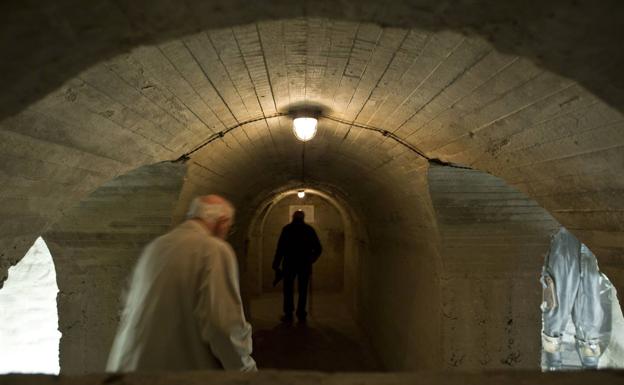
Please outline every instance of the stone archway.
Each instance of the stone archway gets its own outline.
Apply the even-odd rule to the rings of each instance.
[[[171,225],[172,214],[179,195],[185,170],[183,165],[166,162],[143,166],[106,182],[71,209],[66,211],[61,219],[50,227],[44,235],[55,258],[60,292],[58,297],[59,315],[59,328],[63,335],[60,344],[60,367],[63,374],[77,374],[103,371],[113,338],[117,329],[123,303],[123,293],[128,284],[128,278],[143,247],[151,240],[167,231]]]
[[[22,36],[19,46],[7,38],[6,85],[2,94],[0,131],[5,169],[2,178],[0,213],[7,218],[0,231],[0,266],[3,272],[20,258],[32,240],[103,183],[138,166],[178,158],[212,135],[218,137],[188,162],[188,191],[211,190],[231,195],[238,207],[248,207],[252,199],[299,177],[299,149],[290,132],[288,117],[272,115],[296,102],[326,102],[337,119],[321,123],[323,132],[309,148],[309,180],[338,186],[362,212],[374,253],[386,256],[383,262],[370,258],[365,275],[372,325],[379,330],[390,330],[401,345],[387,355],[396,368],[439,367],[441,354],[424,351],[439,342],[440,293],[434,290],[429,298],[411,298],[398,300],[379,288],[390,287],[396,292],[406,292],[400,282],[413,280],[419,293],[436,287],[440,262],[434,212],[429,197],[426,161],[413,151],[491,172],[531,196],[595,250],[602,262],[621,275],[622,195],[622,98],[620,90],[622,53],[616,49],[621,33],[620,2],[570,5],[518,2],[455,5],[450,2],[339,3],[231,3],[227,6],[190,1],[183,8],[164,2],[138,3],[104,2],[93,8],[76,8],[60,0],[42,7],[7,4],[6,36]],[[398,134],[407,146],[389,140],[384,131]],[[386,351],[396,348],[380,336],[376,343]],[[432,308],[423,318],[413,309]],[[359,130],[369,124],[381,131]],[[381,307],[388,317],[375,313]]]

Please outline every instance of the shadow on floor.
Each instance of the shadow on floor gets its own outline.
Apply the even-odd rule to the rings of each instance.
[[[254,351],[253,356],[256,360],[260,369],[303,370],[333,372],[340,371],[344,372],[363,371],[382,371],[382,367],[377,360],[352,320],[346,321],[344,316],[337,318],[319,315],[311,314],[307,323],[298,323],[286,324],[277,322],[280,307],[279,296],[256,304],[256,312],[265,314],[263,319],[257,319],[254,323]],[[266,316],[270,310],[274,317]],[[324,310],[325,315],[332,315]],[[326,311],[331,310],[325,306]]]

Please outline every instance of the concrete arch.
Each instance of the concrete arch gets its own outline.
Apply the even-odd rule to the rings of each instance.
[[[420,28],[431,31],[452,30],[479,35],[492,41],[499,51],[528,57],[550,71],[576,79],[618,108],[622,107],[622,93],[613,84],[613,79],[623,79],[618,71],[623,57],[617,48],[622,30],[618,15],[622,13],[622,3],[616,0],[595,4],[591,2],[568,3],[564,1],[538,2],[513,1],[502,4],[496,1],[458,3],[451,1],[392,1],[382,6],[373,0],[344,2],[318,1],[313,5],[303,0],[286,2],[263,0],[250,4],[244,1],[219,2],[189,1],[183,6],[167,1],[104,1],[93,7],[75,8],[68,0],[56,0],[41,7],[37,4],[8,3],[3,6],[8,22],[3,24],[3,36],[20,36],[21,45],[17,46],[8,38],[0,49],[15,60],[4,62],[2,70],[8,82],[2,102],[0,116],[11,116],[89,66],[140,45],[151,45],[205,29],[229,27],[258,21],[307,17],[318,17],[377,24],[394,28]],[[600,71],[586,68],[584,64],[591,59],[600,64]],[[31,73],[44,70],[33,79]]]
[[[258,43],[271,42],[277,30],[292,29],[294,40],[284,54],[296,54],[297,43],[308,38],[301,31],[336,33],[336,39],[351,35],[351,57],[342,61],[360,65],[385,60],[399,64],[403,59],[401,49],[418,53],[420,41],[425,49],[432,38],[448,51],[430,52],[433,68],[444,68],[437,74],[452,80],[449,84],[427,84],[432,98],[424,104],[417,97],[400,110],[395,122],[380,121],[432,156],[473,166],[500,176],[541,201],[549,210],[557,212],[562,222],[574,230],[581,216],[594,215],[571,207],[576,203],[561,196],[552,184],[554,179],[567,182],[566,187],[579,191],[577,200],[596,202],[593,213],[620,207],[621,201],[604,201],[604,195],[621,188],[619,180],[610,178],[619,159],[621,114],[607,106],[574,82],[542,71],[527,60],[501,55],[482,39],[444,32],[426,33],[361,24],[309,18],[268,22],[193,35],[155,47],[143,47],[91,68],[32,106],[0,124],[10,166],[5,185],[19,186],[13,195],[31,196],[29,180],[38,180],[36,188],[53,191],[43,199],[33,196],[21,209],[43,206],[36,215],[28,214],[9,225],[16,229],[22,221],[30,228],[45,228],[64,210],[110,177],[141,165],[174,158],[220,124],[225,126],[244,117],[237,108],[265,114],[266,78],[280,73],[278,65],[273,74],[252,73]],[[276,151],[288,159],[289,139],[272,135],[289,123],[286,119],[278,118],[261,122],[211,147],[210,151],[198,155],[200,165],[223,176],[222,168],[206,167],[205,162],[214,162],[210,154],[227,154],[233,159],[226,169],[245,161],[252,136],[264,144],[260,152],[251,156],[271,159]],[[414,166],[395,159],[405,157],[405,152],[390,143],[355,131],[347,124],[328,125],[335,137],[326,138],[333,147],[343,147],[339,139],[344,135],[352,153],[346,156],[358,159],[363,149],[376,151],[375,160],[379,168],[390,162],[403,168]],[[213,74],[203,73],[218,92],[215,100],[208,98],[214,90],[206,89],[201,103],[217,103],[206,111],[185,97],[184,84],[173,78],[172,69],[183,74],[188,84],[199,68],[185,68],[189,53],[197,60],[231,65],[238,69],[228,73],[224,84],[217,83],[220,69]],[[429,115],[445,105],[431,102],[450,97],[472,82],[509,70],[514,81],[499,91],[495,82],[484,87],[468,105],[467,114],[444,113],[446,118],[423,130]],[[602,249],[603,258],[613,258],[619,247],[612,230],[622,222],[616,214],[613,220],[606,224],[591,217],[592,228],[578,228],[578,235],[594,249]],[[360,114],[340,101],[355,87],[355,96],[367,91],[365,73],[361,73],[357,86],[344,75],[344,84],[333,89],[342,117],[357,119]],[[9,231],[3,241],[9,250],[1,259],[4,268],[14,262],[33,235]],[[211,40],[216,57],[198,57],[192,46]],[[228,96],[226,92],[250,87],[255,88],[249,99],[239,95],[240,103]],[[301,75],[299,66],[299,75],[291,76],[294,92],[289,98],[300,99],[297,88],[309,78]],[[379,78],[368,99],[377,91],[383,99],[390,90]],[[327,75],[323,82],[310,86],[310,100],[318,99],[316,86],[331,83],[332,78]],[[497,102],[470,111],[480,99],[489,100],[493,96]],[[228,47],[235,42],[244,59],[229,55]],[[424,74],[409,74],[417,84],[432,79]],[[263,162],[254,171],[276,168],[276,162]],[[260,45],[262,59],[270,58],[271,46]],[[247,72],[248,81],[233,80],[239,69]],[[330,44],[330,53],[340,55],[340,46]],[[271,92],[279,93],[279,86],[269,83]],[[280,107],[279,96],[273,95],[276,110]],[[102,135],[110,135],[108,143],[99,142]],[[591,167],[575,167],[586,161],[592,163]],[[361,58],[355,48],[368,53]],[[604,183],[593,183],[595,178],[604,178]],[[313,49],[304,57],[315,58]],[[573,121],[577,122],[575,128],[566,127]],[[177,131],[182,121],[185,130]],[[329,158],[324,163],[342,160]],[[358,71],[357,66],[344,71]]]
[[[25,212],[37,206],[39,213],[28,213],[6,226],[43,229],[68,207],[109,178],[144,164],[176,158],[221,126],[229,127],[247,116],[258,117],[283,107],[285,100],[333,101],[332,109],[345,119],[371,121],[396,133],[431,156],[476,167],[502,177],[539,200],[586,243],[607,258],[614,258],[620,246],[612,233],[622,220],[616,213],[610,223],[602,223],[595,213],[621,207],[622,201],[604,198],[622,187],[613,164],[619,164],[622,115],[571,80],[545,72],[526,59],[501,54],[488,41],[456,33],[384,28],[371,24],[309,18],[273,21],[189,35],[157,46],[139,48],[91,67],[30,107],[0,123],[7,159],[6,186],[15,186],[6,204],[12,204],[15,195],[32,197],[18,207]],[[289,161],[292,141],[283,128],[290,123],[283,117],[258,122],[214,144],[195,161],[220,176],[249,159],[265,158],[246,179],[255,178],[268,168],[290,174],[294,171],[276,163]],[[372,134],[363,134],[346,124],[331,124],[324,127],[333,132],[311,160],[317,164],[326,153],[325,164],[339,162],[345,157],[361,162],[363,151],[373,150],[376,167],[414,167],[397,158],[409,158],[403,149]],[[34,235],[12,230],[2,241],[8,251],[1,259],[3,268],[15,261]],[[308,33],[323,35],[326,53],[307,48],[302,60],[289,67],[280,57],[296,55],[298,45],[306,41]],[[308,62],[327,56],[334,61],[315,65],[342,68],[337,78],[328,71],[320,81],[308,77]],[[408,66],[415,57],[427,59],[417,71]],[[592,202],[591,212],[574,207],[584,201]],[[562,188],[575,191],[572,199],[558,194]],[[345,142],[351,148],[334,156],[333,152]],[[406,95],[392,93],[398,85],[405,86]],[[51,191],[42,199],[31,189]],[[392,106],[404,97],[405,105],[396,111]],[[310,84],[308,95],[301,94],[307,80]],[[576,223],[587,223],[587,215],[592,228],[582,228]],[[214,70],[209,73],[200,71],[209,63]],[[385,100],[385,107],[380,110],[375,105]],[[285,42],[283,53],[274,50]],[[232,160],[222,164],[225,153]],[[293,85],[281,81],[280,74]]]
[[[111,344],[117,328],[122,306],[122,293],[126,290],[131,271],[144,246],[154,238],[170,229],[173,210],[178,199],[186,167],[166,162],[143,166],[108,181],[65,212],[62,218],[48,228],[44,237],[55,259],[58,287],[59,330],[63,333],[60,344],[60,360],[61,372],[65,374],[76,374],[103,371]]]
[[[328,102],[338,117],[354,123],[369,123],[394,132],[429,155],[491,172],[534,198],[595,251],[602,263],[621,271],[622,234],[624,229],[622,164],[622,106],[619,41],[621,1],[580,4],[514,2],[456,5],[451,2],[340,2],[293,3],[267,2],[216,4],[191,0],[184,9],[168,2],[105,2],[82,10],[60,1],[45,6],[5,4],[11,22],[3,24],[7,36],[24,36],[19,48],[7,38],[6,55],[15,59],[2,62],[8,79],[0,104],[3,169],[0,212],[7,219],[0,227],[0,274],[23,254],[24,248],[90,192],[116,176],[140,166],[177,158],[214,132],[248,119],[265,117],[296,101]],[[438,293],[404,307],[406,302],[374,291],[387,283],[401,294],[400,281],[417,280],[416,290],[426,291],[435,286],[438,259],[436,222],[426,175],[429,164],[410,151],[377,134],[357,131],[350,124],[321,123],[322,134],[308,146],[306,175],[310,181],[339,187],[367,221],[372,250],[387,259],[369,261],[366,290],[397,320],[381,319],[373,305],[363,310],[372,314],[371,324],[380,330],[402,330],[394,335],[403,344],[385,359],[397,368],[438,367],[441,354],[410,350],[422,338],[421,346],[435,346],[441,333],[435,321],[440,315]],[[300,147],[290,134],[288,118],[260,120],[218,140],[195,155],[189,163],[179,208],[187,197],[204,190],[230,195],[246,222],[253,215],[251,201],[300,177]],[[432,318],[419,318],[415,309],[431,307]],[[588,70],[589,59],[602,65]],[[413,352],[414,362],[404,362]],[[36,33],[45,24],[45,33]]]

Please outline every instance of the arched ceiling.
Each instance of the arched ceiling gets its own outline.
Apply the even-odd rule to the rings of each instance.
[[[445,1],[434,7],[401,1],[394,6],[341,4],[333,18],[291,18],[240,25],[242,21],[298,15],[305,10],[311,15],[330,13],[329,3],[316,6],[301,4],[211,5],[210,13],[196,1],[180,7],[157,2],[147,5],[103,2],[89,11],[60,1],[36,10],[25,4],[5,27],[12,36],[22,36],[40,50],[30,50],[5,41],[14,53],[13,60],[3,62],[9,79],[3,95],[1,129],[3,162],[2,213],[11,219],[2,224],[3,266],[16,260],[30,241],[79,199],[109,178],[143,164],[176,159],[216,132],[253,119],[191,156],[190,181],[237,194],[240,201],[301,178],[301,145],[292,134],[288,117],[271,117],[298,103],[321,104],[335,118],[388,130],[431,157],[468,165],[500,175],[544,204],[563,223],[579,231],[582,238],[608,254],[619,246],[614,235],[621,231],[624,181],[619,177],[624,161],[620,147],[624,138],[617,77],[611,79],[613,63],[621,62],[621,52],[613,53],[607,42],[617,38],[608,34],[619,30],[608,13],[600,26],[596,14],[605,10],[584,5],[567,8],[542,3],[537,16],[522,5],[504,7],[493,2],[479,8],[471,2],[455,8]],[[306,146],[305,178],[336,185],[363,202],[381,192],[410,199],[422,192],[426,162],[414,152],[390,138],[343,123],[322,118],[318,136]],[[606,60],[592,72],[579,60],[592,53]],[[33,33],[32,23],[43,18],[51,35]],[[369,22],[344,21],[340,18],[384,22],[384,27]],[[127,50],[141,42],[155,43]],[[206,25],[228,27],[203,30]],[[608,220],[603,220],[604,210],[610,210]],[[580,49],[571,50],[574,38]],[[604,44],[590,46],[605,37]]]
[[[594,1],[590,0],[512,0],[503,2],[496,0],[393,0],[382,2],[374,0],[320,0],[312,2],[304,0],[259,0],[251,2],[243,0],[189,0],[182,3],[170,0],[104,0],[85,6],[72,0],[53,0],[44,2],[12,0],[3,2],[0,9],[3,16],[1,50],[5,59],[0,62],[0,71],[4,76],[0,107],[0,116],[12,115],[91,66],[142,44],[149,45],[203,30],[241,25],[262,20],[289,19],[299,17],[317,17],[373,23],[389,27],[414,28],[432,31],[452,30],[478,35],[492,42],[498,51],[526,57],[535,61],[544,69],[575,79],[614,106],[621,108],[624,102],[621,69],[624,54],[620,48],[624,29],[621,20],[624,4],[617,0]]]

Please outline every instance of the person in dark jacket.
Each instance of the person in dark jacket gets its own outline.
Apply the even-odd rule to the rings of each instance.
[[[284,315],[281,321],[292,322],[294,307],[294,282],[296,277],[298,283],[298,301],[296,313],[299,322],[305,322],[307,314],[306,309],[309,282],[312,271],[312,265],[319,257],[322,251],[321,245],[315,230],[309,225],[304,222],[305,214],[301,210],[293,212],[292,221],[282,229],[272,267],[276,272],[277,276],[283,275],[283,290],[284,298],[283,307]]]

